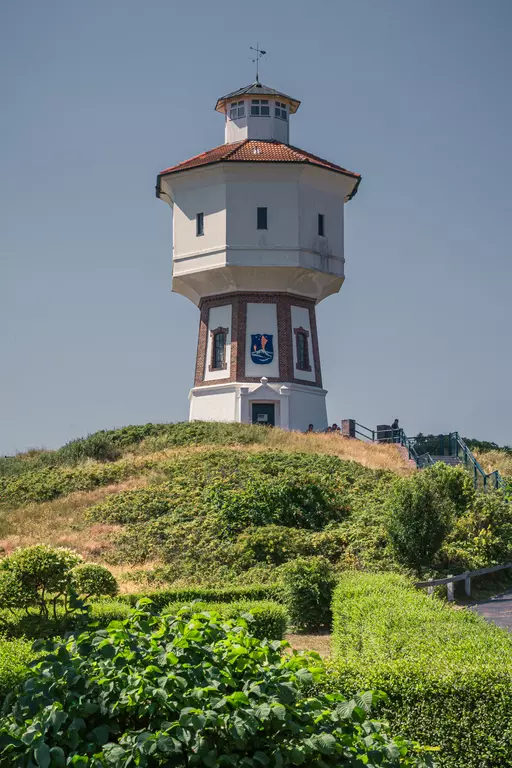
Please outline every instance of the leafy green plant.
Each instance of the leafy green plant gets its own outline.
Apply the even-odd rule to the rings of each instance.
[[[512,639],[508,633],[486,622],[470,610],[456,610],[436,598],[429,598],[424,591],[416,590],[408,579],[398,574],[341,573],[333,601],[333,656],[323,690],[352,693],[365,688],[384,690],[389,698],[379,705],[378,714],[389,720],[393,729],[430,744],[440,746],[439,765],[444,768],[505,768],[512,764]]]
[[[11,693],[19,687],[23,680],[30,676],[31,672],[29,666],[30,663],[35,661],[38,655],[32,648],[32,642],[24,638],[8,639],[0,638],[0,704],[7,695]]]
[[[510,562],[512,558],[512,521],[510,504],[500,491],[487,491],[489,492],[476,494],[472,503],[465,513],[457,517],[439,554],[438,559],[442,568],[446,570],[450,568],[452,572],[478,569]]]
[[[207,497],[213,509],[217,511],[220,519],[225,525],[228,533],[234,533],[242,530],[249,524],[260,526],[273,524],[317,530],[322,528],[329,522],[342,519],[346,511],[346,500],[330,478],[310,475],[292,476],[286,478],[249,480],[241,487],[231,488],[222,482],[211,488]]]
[[[281,569],[283,584],[284,601],[289,611],[291,624],[299,630],[316,630],[323,626],[329,626],[331,616],[330,607],[335,581],[335,576],[332,566],[327,559],[320,556],[298,558],[285,564]]]
[[[81,599],[85,601],[92,597],[104,596],[113,597],[118,594],[119,588],[116,579],[108,569],[98,564],[85,563],[77,565],[73,568],[71,576],[72,580],[71,582],[72,586]]]
[[[368,710],[377,697],[369,693],[348,701],[340,695],[308,697],[303,688],[319,681],[323,673],[316,656],[283,655],[284,643],[257,640],[248,633],[244,621],[228,621],[213,613],[199,613],[192,616],[152,616],[140,606],[127,621],[115,623],[104,631],[84,633],[66,642],[49,646],[50,655],[36,665],[33,677],[25,683],[23,692],[5,705],[0,724],[0,760],[5,764],[46,768],[62,765],[117,768],[191,765],[218,766],[277,766],[298,765],[349,766],[374,764],[386,768],[432,765],[427,752],[399,737],[392,740],[385,725],[368,720]]]
[[[122,454],[121,450],[117,447],[108,433],[100,431],[83,438],[78,439],[71,441],[61,448],[58,453],[63,464],[76,464],[88,459],[92,459],[98,461],[116,461]]]
[[[437,474],[426,469],[409,477],[396,479],[389,505],[389,510],[386,523],[387,533],[392,547],[399,562],[420,574],[424,568],[431,566],[451,526],[454,515],[454,505],[448,495],[440,490]]]
[[[185,617],[192,616],[199,612],[205,612],[218,614],[226,619],[236,619],[241,616],[246,620],[250,631],[255,637],[262,639],[279,640],[283,639],[288,626],[288,615],[285,606],[276,602],[268,601],[238,601],[230,603],[215,603],[195,602],[188,606],[184,606],[182,602],[171,603],[165,606],[162,613],[168,613],[179,614]]]
[[[50,547],[42,544],[16,550],[11,554],[0,561],[0,602],[3,607],[13,610],[21,608],[26,610],[33,609],[43,617],[48,617],[51,608],[55,617],[58,604],[62,602],[66,610],[74,608],[73,600],[69,601],[72,581],[72,569],[82,561],[82,557],[69,549]]]

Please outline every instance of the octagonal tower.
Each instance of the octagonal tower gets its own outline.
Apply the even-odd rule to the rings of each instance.
[[[194,386],[190,393],[190,419],[253,422],[303,430],[312,422],[317,430],[327,427],[326,394],[322,381],[315,311],[316,303],[339,290],[344,280],[343,205],[355,195],[361,176],[289,144],[289,120],[301,102],[257,82],[219,99],[215,109],[225,115],[225,144],[160,172],[157,180],[156,195],[173,207],[173,290],[192,300],[201,310]]]

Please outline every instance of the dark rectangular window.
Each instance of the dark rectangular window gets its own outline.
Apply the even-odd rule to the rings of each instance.
[[[309,353],[309,331],[301,327],[294,329],[296,341],[296,369],[303,371],[311,371],[311,367]]]
[[[307,339],[304,333],[297,333],[297,366],[300,370],[304,370],[308,368],[309,364],[308,358]]]
[[[213,347],[213,360],[212,369],[221,369],[225,368],[226,362],[226,333],[222,331],[215,333],[213,337],[214,344]]]
[[[204,235],[204,213],[202,212],[196,214],[196,236]]]
[[[267,207],[257,207],[257,229],[267,229]]]
[[[324,215],[322,214],[318,214],[318,235],[321,236],[325,236],[324,219]]]

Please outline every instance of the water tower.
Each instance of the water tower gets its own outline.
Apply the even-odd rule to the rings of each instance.
[[[319,431],[327,426],[326,391],[323,387],[315,310],[317,303],[340,290],[344,280],[344,205],[357,193],[360,175],[289,144],[289,122],[300,106],[299,100],[257,82],[219,98],[215,108],[225,119],[225,143],[159,173],[156,194],[173,208],[173,289],[199,306],[200,317],[194,385],[190,393],[190,419],[270,424],[293,430],[305,430],[310,422]]]

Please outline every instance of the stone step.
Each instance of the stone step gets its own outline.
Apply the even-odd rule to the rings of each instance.
[[[431,457],[434,462],[442,462],[448,465],[452,466],[456,466],[461,464],[461,460],[455,456],[440,456],[432,455]]]

